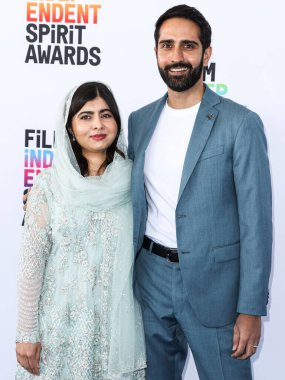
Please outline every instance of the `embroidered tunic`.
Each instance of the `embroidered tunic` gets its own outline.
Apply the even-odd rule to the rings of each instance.
[[[25,221],[23,242],[18,279],[18,289],[19,306],[17,336],[17,342],[40,342],[42,346],[40,364],[40,376],[36,378],[18,364],[16,380],[75,380],[144,379],[145,360],[143,331],[139,306],[133,296],[132,285],[133,252],[132,245],[132,211],[129,193],[124,192],[123,200],[108,208],[108,201],[104,204],[105,193],[101,194],[103,206],[96,209],[80,205],[80,200],[70,201],[59,185],[60,181],[53,166],[39,174],[30,194]],[[131,167],[130,160],[123,160],[113,163],[113,171],[121,171],[121,175],[130,176]],[[90,189],[101,181],[108,181],[108,169],[102,178],[91,178]]]

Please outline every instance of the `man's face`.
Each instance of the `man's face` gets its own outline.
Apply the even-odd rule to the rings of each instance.
[[[189,20],[181,18],[172,18],[162,23],[160,30],[158,44],[156,52],[158,68],[162,78],[169,88],[177,92],[181,92],[192,88],[196,83],[202,79],[203,66],[207,65],[211,54],[211,48],[206,49],[203,55],[203,49],[202,44],[199,38],[200,30],[199,26],[195,23]]]

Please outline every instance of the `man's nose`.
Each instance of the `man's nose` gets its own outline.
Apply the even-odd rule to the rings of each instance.
[[[179,62],[184,60],[183,52],[181,48],[181,47],[177,46],[179,47],[175,47],[172,52],[172,56],[171,58],[172,62]]]

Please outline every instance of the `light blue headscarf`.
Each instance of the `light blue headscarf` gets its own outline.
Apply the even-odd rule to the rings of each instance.
[[[54,180],[61,189],[65,200],[73,206],[83,207],[96,212],[102,218],[106,217],[106,226],[116,224],[116,233],[110,235],[109,239],[102,239],[95,249],[101,249],[105,252],[112,249],[110,267],[112,271],[110,280],[112,303],[109,331],[110,337],[108,364],[108,375],[110,379],[127,378],[132,378],[132,372],[146,367],[143,329],[140,308],[133,296],[132,283],[134,255],[132,242],[133,226],[130,187],[130,180],[132,164],[131,160],[122,158],[119,154],[115,153],[114,161],[108,165],[103,175],[95,177],[83,177],[81,173],[71,146],[69,138],[65,127],[72,98],[77,88],[71,91],[67,99],[64,118],[58,125],[56,132],[56,149],[53,167],[54,173]],[[127,152],[122,133],[118,143],[121,151]],[[118,220],[118,208],[123,218]]]

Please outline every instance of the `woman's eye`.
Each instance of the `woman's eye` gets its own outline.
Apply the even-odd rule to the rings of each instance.
[[[110,113],[104,113],[103,115],[102,113],[102,118],[112,118],[112,114]]]
[[[83,115],[79,118],[82,120],[88,120],[92,117],[89,115]]]

